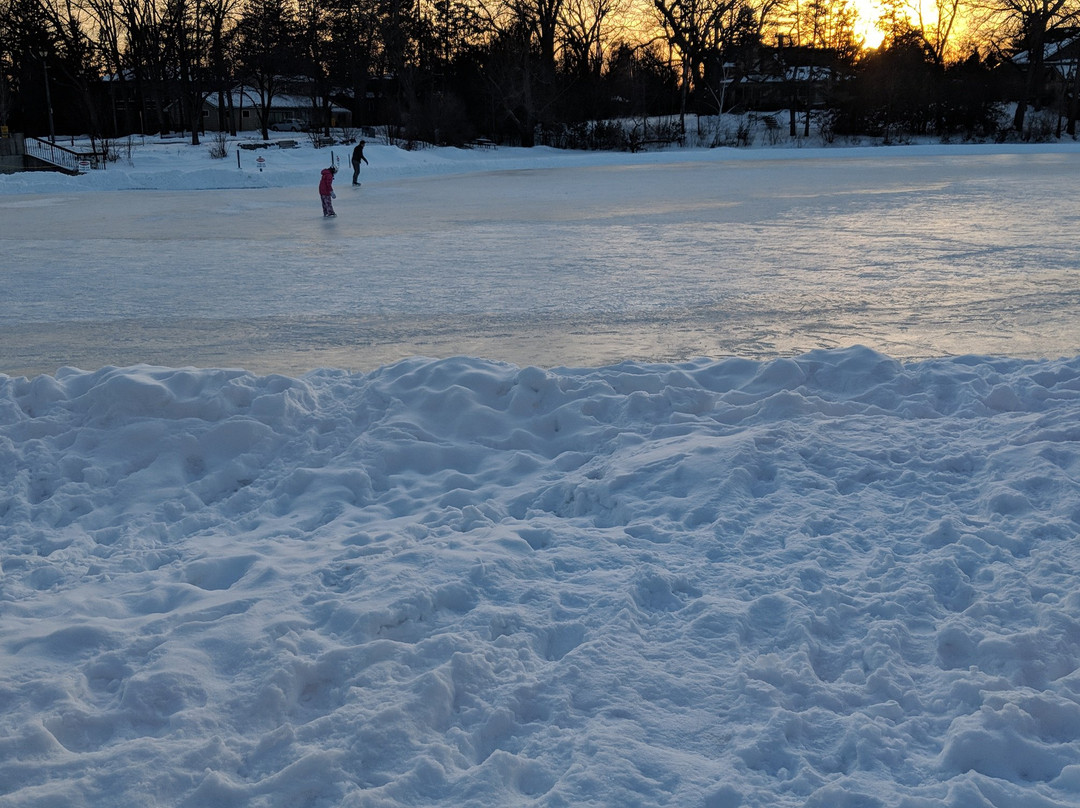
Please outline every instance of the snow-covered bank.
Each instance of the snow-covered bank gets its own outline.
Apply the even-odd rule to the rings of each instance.
[[[732,360],[548,371],[464,358],[404,361],[361,376],[326,369],[299,379],[231,371],[140,367],[0,380],[0,801],[6,806],[607,806],[882,806],[970,808],[1080,804],[1080,547],[1080,360],[1028,361],[968,357],[903,364],[864,348],[767,361]]]
[[[0,195],[128,190],[208,190],[310,186],[320,169],[334,161],[347,171],[351,144],[315,148],[307,135],[274,132],[269,147],[253,150],[239,147],[257,141],[250,135],[228,141],[226,158],[212,159],[208,140],[197,147],[182,139],[133,138],[113,144],[117,159],[104,169],[73,177],[51,172],[0,175]],[[570,151],[543,147],[532,148],[502,147],[491,149],[440,147],[411,150],[372,141],[365,147],[370,163],[362,168],[365,181],[372,181],[486,171],[567,168],[595,166],[641,166],[695,162],[837,159],[922,159],[949,156],[1029,156],[1033,154],[1080,154],[1080,142],[1035,144],[929,143],[890,146],[872,145],[815,145],[742,148],[669,148],[635,153]],[[278,148],[279,141],[298,143],[295,148]],[[74,148],[89,148],[89,142],[76,141]]]

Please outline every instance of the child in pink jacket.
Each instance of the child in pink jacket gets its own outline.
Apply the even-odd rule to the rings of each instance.
[[[319,186],[319,192],[322,204],[323,213],[324,217],[332,217],[337,216],[332,205],[332,199],[336,198],[336,193],[333,192],[332,183],[337,170],[334,166],[322,170],[321,175],[321,180]]]

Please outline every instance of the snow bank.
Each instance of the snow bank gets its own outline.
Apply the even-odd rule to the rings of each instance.
[[[854,347],[765,362],[733,360],[545,371],[471,359],[407,360],[363,376],[325,369],[300,378],[143,366],[0,380],[0,801],[6,806],[456,806],[478,805],[858,806],[1063,806],[1080,804],[1080,639],[1077,530],[1080,523],[1080,360],[1028,361],[967,357],[906,364]]]
[[[104,169],[73,177],[49,171],[0,175],[0,194],[43,194],[122,190],[203,190],[317,186],[320,170],[333,162],[351,177],[349,162],[352,144],[315,148],[307,135],[273,133],[268,148],[241,148],[241,144],[264,143],[250,135],[227,141],[226,158],[211,158],[209,139],[194,147],[189,140],[133,137],[113,144],[117,159]],[[481,149],[438,147],[411,150],[372,141],[364,147],[370,164],[362,166],[363,182],[484,171],[514,171],[570,167],[675,164],[682,162],[779,160],[921,158],[980,155],[1029,157],[1033,154],[1080,154],[1080,143],[1014,144],[950,144],[932,143],[898,146],[857,145],[737,148],[674,148],[635,153],[570,151],[546,147]],[[60,139],[59,146],[90,149],[89,141]],[[298,143],[294,148],[278,148],[280,139]],[[261,171],[256,161],[260,156],[264,162]]]

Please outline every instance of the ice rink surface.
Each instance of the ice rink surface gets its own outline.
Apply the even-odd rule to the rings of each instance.
[[[338,176],[337,219],[323,220],[313,186],[0,194],[0,238],[5,316],[0,328],[0,372],[17,375],[146,363],[168,366],[233,367],[295,375],[323,366],[365,371],[405,357],[470,355],[535,366],[603,366],[624,360],[677,361],[700,356],[789,357],[813,349],[862,344],[902,360],[968,353],[1051,359],[1080,351],[1080,208],[1075,191],[1080,153],[1000,151],[986,150],[817,150],[813,155],[760,151],[750,158],[721,149],[642,162],[634,154],[561,165],[422,175],[366,172],[362,188],[349,188],[348,171]]]

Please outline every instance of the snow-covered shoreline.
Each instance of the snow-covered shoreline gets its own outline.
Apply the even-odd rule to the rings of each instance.
[[[118,143],[119,158],[105,169],[74,177],[51,172],[0,175],[0,195],[121,190],[211,190],[276,187],[303,187],[311,184],[311,176],[334,159],[347,169],[351,144],[314,148],[306,135],[273,133],[270,148],[251,150],[238,148],[241,143],[252,143],[252,136],[228,140],[228,157],[212,159],[208,140],[195,147],[186,140],[131,137],[130,149],[124,140]],[[454,148],[442,147],[411,150],[372,142],[366,147],[371,163],[363,168],[365,177],[375,180],[487,171],[661,164],[706,161],[732,161],[901,158],[1023,156],[1038,154],[1079,154],[1080,141],[1037,144],[1009,143],[927,143],[892,145],[848,145],[760,146],[752,148],[673,147],[634,153],[570,151],[543,147]],[[274,145],[281,140],[297,142],[297,147],[281,149]],[[260,156],[265,160],[262,171],[256,162]]]

